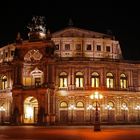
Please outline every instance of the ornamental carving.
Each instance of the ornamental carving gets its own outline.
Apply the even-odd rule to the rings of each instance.
[[[33,50],[29,50],[24,57],[24,60],[28,62],[37,61],[41,60],[41,59],[43,55],[38,51],[40,50],[34,49]]]

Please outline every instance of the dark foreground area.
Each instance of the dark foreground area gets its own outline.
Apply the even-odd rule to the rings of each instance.
[[[102,128],[100,132],[96,132],[93,130],[93,126],[55,126],[47,127],[49,126],[44,127],[28,126],[0,126],[0,140],[140,140],[140,126],[138,125],[121,125],[117,126],[104,126],[100,127]]]

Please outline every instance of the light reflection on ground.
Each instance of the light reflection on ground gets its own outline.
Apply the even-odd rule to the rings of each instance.
[[[50,127],[43,127],[25,126],[0,126],[0,140],[140,140],[140,126],[129,126],[124,125],[120,126],[102,126],[102,128],[100,132],[94,132],[93,127],[91,126],[70,126],[60,127],[56,126]]]

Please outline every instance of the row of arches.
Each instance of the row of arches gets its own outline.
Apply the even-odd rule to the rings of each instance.
[[[0,103],[0,124],[2,124],[6,122],[11,122],[9,121],[16,123],[20,122],[19,121],[19,116],[21,115],[23,119],[22,122],[25,123],[36,123],[38,119],[38,101],[35,97],[31,96],[30,96],[26,98],[23,103],[23,114],[20,114],[22,113],[18,111],[21,109],[16,106],[12,109],[14,110],[12,111],[9,103],[8,101],[7,103],[3,101],[3,102]],[[11,110],[12,112],[12,113],[11,115]]]
[[[63,100],[56,103],[56,112],[54,112],[56,117],[56,123],[61,123],[65,124],[72,123],[78,123],[82,124],[87,123],[94,123],[95,119],[95,115],[96,107],[98,108],[98,111],[100,115],[100,118],[101,122],[113,123],[120,122],[124,123],[125,122],[140,122],[140,104],[133,104],[133,106],[129,103],[125,101],[121,101],[119,105],[117,102],[110,100],[101,102],[91,101],[85,101],[81,100],[74,102],[75,101],[71,101]],[[38,106],[38,102],[37,98],[33,97],[34,96],[30,96],[26,98],[23,103],[23,107],[22,122],[25,123],[37,123],[40,111],[41,111],[39,107]],[[6,113],[7,109],[5,110],[3,110],[4,106],[1,105],[0,108],[1,111],[3,111],[2,115],[0,117],[0,121],[2,121],[6,120]],[[15,107],[13,114],[18,116],[19,110],[16,108]],[[46,107],[48,106],[46,103]]]
[[[43,72],[41,71],[37,68],[35,68],[35,70],[31,72],[31,79],[28,77],[24,77],[23,80],[23,85],[27,85],[25,86],[31,85],[40,86],[43,82]],[[68,74],[65,72],[61,72],[59,76],[59,86],[60,88],[64,88],[68,87]],[[98,73],[97,72],[93,72],[91,75],[91,87],[93,87],[98,88],[100,85],[100,77]],[[75,76],[75,85],[78,89],[79,86],[79,88],[84,86],[84,77],[83,73],[79,72],[77,72]],[[106,84],[107,88],[113,88],[114,86],[114,77],[112,73],[107,73],[106,78]],[[121,74],[120,77],[120,88],[124,89],[127,88],[127,78],[125,74]],[[8,87],[7,82],[7,75],[6,77],[5,75],[0,77],[0,89],[4,90],[5,89]]]
[[[76,102],[71,104],[66,101],[61,101],[63,102],[60,102],[58,110],[59,110],[58,120],[57,121],[61,123],[68,123],[66,122],[73,123],[94,123],[95,121],[95,120],[96,102],[92,102],[91,104],[87,104],[81,101]],[[100,115],[100,118],[101,122],[113,123],[118,122],[123,122],[136,121],[140,121],[139,113],[137,108],[135,108],[133,109],[133,114],[131,113],[132,111],[129,111],[129,109],[132,110],[131,109],[126,102],[122,102],[119,107],[119,110],[118,107],[113,101],[109,101],[105,104],[97,103],[98,110]]]
[[[91,75],[90,79],[91,87],[95,88],[99,88],[101,84],[100,83],[100,78],[101,78],[99,74],[100,73],[95,72],[94,71]],[[62,88],[67,88],[68,86],[68,74],[65,72],[61,72],[59,75],[59,87]],[[75,84],[76,88],[83,88],[84,86],[84,74],[81,72],[77,72],[75,75]],[[106,74],[106,87],[109,88],[114,88],[115,77],[114,76],[111,72],[110,72]],[[120,78],[119,84],[121,89],[126,89],[127,87],[127,78],[126,74],[122,73],[119,78]]]

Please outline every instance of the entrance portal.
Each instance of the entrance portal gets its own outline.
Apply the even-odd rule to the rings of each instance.
[[[31,96],[31,97],[26,98],[24,102],[24,123],[36,123],[37,122],[38,108],[38,103],[37,99]]]

